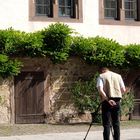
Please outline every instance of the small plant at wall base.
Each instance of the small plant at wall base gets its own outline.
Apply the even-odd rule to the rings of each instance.
[[[81,113],[87,111],[94,112],[97,108],[100,103],[99,95],[97,90],[96,87],[96,81],[98,74],[94,74],[96,75],[89,80],[84,81],[81,79],[75,83],[72,87],[71,92],[72,92],[72,96],[75,106],[80,114],[81,111]],[[100,118],[97,118],[96,122],[99,122]]]
[[[134,94],[131,90],[129,93],[125,93],[122,98],[121,103],[121,117],[126,116],[130,117],[131,114],[133,110],[134,106]]]
[[[100,103],[99,94],[96,87],[96,80],[98,76],[98,72],[94,77],[89,80],[85,81],[82,81],[81,79],[74,84],[71,90],[72,91],[72,95],[75,106],[77,108],[78,112],[83,112],[87,111],[94,112],[96,108],[97,108]],[[121,102],[121,117],[130,115],[130,113],[132,113],[134,106],[134,95],[132,91],[131,92],[124,94],[122,99]],[[98,118],[96,118],[95,122],[101,122],[101,116],[98,116]]]

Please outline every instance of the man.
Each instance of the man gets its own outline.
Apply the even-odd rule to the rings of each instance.
[[[122,79],[121,75],[118,74],[109,70],[108,68],[104,67],[103,67],[99,69],[99,72],[100,74],[97,80],[97,88],[99,92],[102,102],[102,120],[104,129],[103,132],[103,136],[104,140],[109,140],[110,138],[110,127],[111,125],[113,126],[114,134],[114,140],[120,140],[120,119],[119,121],[120,115],[120,101],[122,97],[122,93],[123,93],[126,91],[124,83]],[[110,124],[111,122],[112,124]]]

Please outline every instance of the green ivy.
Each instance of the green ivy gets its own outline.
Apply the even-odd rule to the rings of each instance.
[[[95,74],[93,78],[91,78],[88,80],[84,81],[81,79],[76,82],[71,88],[72,96],[76,109],[77,107],[78,112],[82,112],[87,111],[94,112],[96,108],[97,108],[100,103],[99,94],[96,87],[96,80],[98,76],[98,72],[97,74]],[[121,116],[128,116],[130,112],[131,113],[132,113],[134,106],[134,92],[133,94],[131,90],[131,92],[124,94],[121,101]],[[100,122],[100,117],[99,115],[97,119],[96,117],[96,122]]]
[[[102,37],[95,37],[94,40],[96,44],[96,52],[95,50],[93,54],[90,58],[93,64],[104,66],[113,67],[122,67],[125,61],[124,48],[123,46],[122,46],[117,42],[113,40],[104,38]]]
[[[73,85],[71,89],[73,101],[78,112],[81,113],[85,112],[86,111],[95,112],[95,111],[98,107],[100,103],[99,94],[96,87],[96,80],[99,74],[97,73],[93,76],[95,77],[92,77],[88,80],[84,80],[80,79]],[[94,122],[99,123],[101,122],[101,114],[98,113],[97,116],[93,116],[96,118],[94,118]]]
[[[43,39],[44,49],[46,51],[46,55],[50,56],[50,57],[53,61],[53,62],[57,63],[56,62],[66,61],[69,56],[69,53],[71,45],[71,39],[72,39],[71,35],[73,32],[71,28],[68,27],[70,26],[60,23],[55,23],[57,24],[52,24],[47,28],[45,28],[42,32],[43,37],[44,35]]]
[[[65,61],[71,56],[78,56],[86,61],[86,62],[94,65],[103,66],[122,68],[140,68],[140,44],[131,44],[127,46],[120,45],[119,43],[111,39],[109,39],[97,36],[98,37],[89,37],[87,38],[82,36],[76,37],[78,36],[73,36],[74,32],[74,30],[72,29],[67,25],[63,23],[56,23],[54,24],[49,24],[51,25],[47,27],[49,28],[44,28],[43,30],[32,33],[28,33],[15,30],[11,28],[4,30],[0,30],[0,53],[9,57],[43,57],[48,57],[55,63],[59,63]],[[9,60],[4,64],[9,63],[15,65],[19,66],[18,62],[13,60]],[[6,66],[2,66],[1,71],[8,71]],[[12,70],[14,68],[10,68]],[[13,71],[11,74],[12,75]]]
[[[126,51],[125,55],[126,61],[128,66],[131,67],[137,68],[140,67],[140,43],[139,45],[135,44],[131,44],[127,46],[126,47]]]
[[[17,75],[19,72],[20,74],[20,69],[22,65],[22,63],[20,61],[16,60],[10,60],[8,56],[6,55],[0,54],[0,76],[3,78],[8,78],[6,77]]]
[[[5,49],[5,45],[7,38],[6,34],[6,30],[0,30],[0,53],[4,53]]]
[[[124,66],[125,62],[125,50],[123,46],[122,46],[118,43],[110,39],[102,38],[104,37],[100,37],[96,36],[98,37],[92,38],[76,37],[73,39],[72,50],[72,54],[78,55],[86,60],[86,62],[91,63],[95,65],[98,65],[112,67],[120,67],[120,68]]]
[[[2,35],[1,38],[3,37],[4,43],[3,42],[4,46],[3,48],[6,48],[2,51],[5,53],[9,55],[10,56],[35,56],[33,57],[37,56],[41,56],[43,52],[42,53],[43,42],[43,38],[41,34],[40,33],[40,32],[31,33],[27,33],[18,31],[16,31],[10,28],[11,29],[9,29],[5,31],[5,35],[4,38]],[[5,38],[6,35],[6,40]]]
[[[129,92],[129,93],[124,94],[122,98],[121,105],[121,115],[124,116],[122,115],[127,116],[128,116],[130,112],[131,113],[132,113],[134,106],[134,93],[133,92]]]
[[[81,36],[79,37],[73,37],[73,42],[71,46],[71,55],[77,55],[84,59],[85,61],[90,62],[90,59],[89,61],[90,57],[91,57],[93,56],[96,50],[96,44],[94,38],[90,38],[89,36],[89,38],[85,38]]]
[[[93,112],[98,106],[100,101],[99,100],[99,96],[96,86],[96,80],[98,75],[97,73],[94,77],[89,80],[84,80],[80,79],[73,85],[71,89],[73,101],[74,101],[75,105],[77,108],[79,112],[89,111]]]

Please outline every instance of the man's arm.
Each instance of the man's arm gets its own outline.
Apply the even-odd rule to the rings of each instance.
[[[108,97],[107,97],[105,92],[104,91],[102,86],[98,86],[97,88],[100,96],[101,96],[102,100],[105,101],[103,100],[108,100]]]
[[[99,77],[97,80],[97,87],[99,94],[101,97],[102,101],[106,101],[104,100],[108,101],[108,103],[112,106],[116,105],[116,102],[113,100],[109,100],[105,92],[104,91],[103,86],[103,82],[101,78]]]
[[[97,88],[100,95],[102,99],[102,101],[106,101],[104,100],[108,101],[108,103],[112,106],[116,105],[116,102],[113,100],[109,100],[107,96],[106,95],[106,94],[103,89],[103,87],[99,86]]]
[[[125,87],[124,82],[121,76],[120,75],[120,79],[119,83],[120,81],[120,86],[121,92],[122,94],[128,92],[128,91]]]
[[[126,88],[125,87],[121,87],[121,93],[125,93],[126,92]]]
[[[108,100],[108,96],[107,98],[106,94],[103,89],[103,82],[101,78],[99,76],[97,80],[97,85],[96,86],[98,90],[99,94],[100,95],[102,100]]]

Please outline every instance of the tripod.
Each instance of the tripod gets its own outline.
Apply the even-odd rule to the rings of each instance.
[[[96,110],[94,111],[96,112],[91,113],[92,120],[89,127],[84,139],[82,140],[86,140],[86,138],[89,132],[92,125],[95,120],[95,119],[98,114],[101,104],[102,103],[100,103]]]
[[[114,133],[112,127],[112,123],[110,121],[110,127],[113,139],[114,140]]]
[[[97,116],[98,115],[100,114],[98,113],[101,105],[101,103],[100,103],[96,110],[94,111],[96,112],[91,113],[92,120],[86,134],[84,139],[82,140],[86,140],[88,134],[93,123],[94,123]],[[114,133],[112,127],[112,122],[110,120],[110,127],[113,139],[114,140]]]

